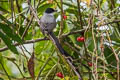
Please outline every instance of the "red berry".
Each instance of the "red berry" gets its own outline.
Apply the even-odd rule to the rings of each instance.
[[[92,62],[88,62],[88,64],[91,68],[93,64],[92,63]]]
[[[84,42],[85,38],[83,37],[77,37],[77,41],[80,42]]]
[[[56,77],[57,76],[61,78],[64,78],[64,76],[61,72],[57,72],[59,73],[56,73]]]
[[[63,18],[65,21],[67,18],[67,17],[64,13]]]

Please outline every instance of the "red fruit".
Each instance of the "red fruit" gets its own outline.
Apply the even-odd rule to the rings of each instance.
[[[84,42],[85,38],[83,37],[77,37],[77,41],[80,42]]]
[[[88,62],[88,66],[92,67],[93,63],[92,65],[92,62]]]
[[[67,18],[67,16],[65,15],[63,15],[63,19],[66,20]]]
[[[56,73],[56,77],[57,76],[61,78],[64,78],[64,76],[61,72],[57,72],[59,73]]]

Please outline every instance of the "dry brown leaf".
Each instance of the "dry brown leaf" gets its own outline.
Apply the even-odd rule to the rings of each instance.
[[[28,62],[28,70],[32,78],[32,80],[34,80],[34,53],[32,53],[32,55]]]

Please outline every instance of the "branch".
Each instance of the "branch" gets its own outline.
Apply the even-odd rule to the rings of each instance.
[[[23,42],[23,44],[35,43],[36,42],[47,40],[50,40],[47,38],[39,38],[35,40],[28,40]],[[80,30],[79,30],[67,33],[62,35],[62,37],[65,37],[70,35],[73,34],[79,33],[84,31],[86,29],[82,29]],[[0,52],[8,50],[8,47],[6,46],[2,48],[0,48]],[[12,44],[15,46],[19,46],[21,44],[17,43]]]
[[[25,29],[24,34],[23,32],[22,38],[24,41],[24,38],[29,28],[32,23],[34,15],[33,17],[33,14],[26,28]]]
[[[9,75],[2,62],[0,62],[1,66],[3,69],[9,80],[11,80],[10,76]]]
[[[47,38],[39,38],[35,40],[28,40],[23,42],[23,44],[35,43],[36,42],[47,40],[50,40]],[[8,47],[6,46],[2,48],[0,48],[0,52],[7,50],[8,50]],[[19,46],[21,44],[17,43],[12,44],[15,46]]]
[[[72,31],[68,33],[62,35],[62,37],[66,37],[73,34],[83,33],[85,30],[86,29],[82,29],[80,30]],[[107,25],[120,22],[120,20],[114,20],[114,21],[103,24],[100,25],[101,26]],[[94,26],[98,26],[98,25],[94,25]]]
[[[62,54],[65,56],[68,56],[68,53],[65,51],[64,50],[59,43],[58,39],[52,34],[48,34],[49,38],[49,39],[53,41],[54,44],[55,42],[55,45],[59,50],[61,53]],[[79,80],[82,80],[81,76],[78,70],[78,69],[75,68],[74,66],[75,66],[71,61],[70,59],[67,59],[68,64],[69,64],[77,76],[78,76]],[[28,4],[30,8],[30,10],[34,16],[37,21],[39,26],[40,26],[40,22],[36,12],[32,6],[31,5],[29,1],[30,0],[28,0]],[[54,38],[54,39],[53,40],[53,38]],[[54,42],[54,40],[55,40],[55,41]],[[57,44],[56,45],[56,43],[57,43]]]
[[[82,18],[82,14],[80,10],[81,9],[80,6],[80,2],[82,1],[78,0],[77,0],[78,12],[79,17],[78,20],[80,23],[82,30],[83,28],[83,23]]]
[[[35,40],[29,40],[22,42],[25,44],[33,43],[46,40],[50,40],[47,38],[39,38]],[[70,35],[81,33],[85,31],[85,29],[80,29],[82,30],[78,30],[67,33],[62,35],[62,37],[66,37]],[[114,20],[116,21],[109,22],[102,25],[102,26],[105,25],[116,23],[120,22],[120,20]],[[6,46],[2,48],[0,48],[0,52],[7,50],[8,50],[8,47]],[[14,43],[16,44],[12,44],[15,46],[21,45],[18,43]],[[98,26],[98,25],[97,24],[97,26]]]
[[[63,13],[64,15],[63,8],[63,0],[60,0],[61,8],[61,21],[60,26],[59,37],[60,37],[63,32]]]
[[[35,40],[29,40],[22,42],[25,44],[33,43],[46,40],[50,40],[47,38],[39,38]],[[81,33],[85,31],[85,29],[80,29],[82,30],[78,30],[67,33],[62,35],[62,37],[66,37],[70,35]],[[116,21],[109,22],[101,25],[101,26],[111,24],[120,22],[120,20],[114,20]],[[0,48],[0,52],[7,50],[8,50],[8,47],[6,46],[2,48]],[[16,44],[12,44],[15,46],[21,45],[18,43],[14,43]],[[98,26],[98,25],[97,24],[97,26]]]
[[[78,30],[67,33],[62,35],[62,37],[65,37],[70,35],[73,34],[81,33],[85,31],[85,29],[80,29],[82,30]]]
[[[120,22],[120,20],[114,20],[114,21],[106,23],[101,25],[102,26],[110,24],[116,23]],[[97,26],[98,26],[98,25],[97,24]]]
[[[19,13],[21,13],[20,6],[18,2],[18,0],[16,0],[16,6]],[[29,19],[22,14],[20,14],[21,17],[27,20],[28,23],[29,21]]]

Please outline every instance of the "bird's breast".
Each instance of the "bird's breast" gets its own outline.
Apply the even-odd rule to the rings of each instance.
[[[54,23],[55,21],[55,20],[54,16],[44,16],[41,18],[41,22],[48,23]]]

